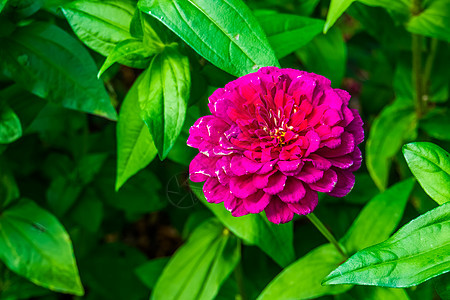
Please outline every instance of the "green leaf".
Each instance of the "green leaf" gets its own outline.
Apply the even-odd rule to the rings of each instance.
[[[386,107],[374,121],[366,146],[366,162],[368,170],[374,181],[380,190],[384,190],[387,187],[391,160],[400,149],[404,142],[408,140],[414,139],[416,134],[417,120],[414,108],[408,105],[403,105],[400,103],[396,102]]]
[[[223,70],[236,76],[241,76],[265,66],[279,66],[277,59],[261,27],[248,7],[240,0],[219,0],[214,2],[201,0],[163,0],[159,1],[147,0],[140,0],[138,6],[140,10],[153,16],[162,22],[204,58]]]
[[[231,234],[227,229],[223,227],[217,219],[212,219],[206,221],[195,230],[185,244],[179,248],[170,260],[156,284],[150,299],[162,299],[166,300],[173,299],[213,299],[218,292],[222,284],[234,269],[240,259],[240,243],[238,238]]]
[[[15,112],[6,104],[2,104],[4,105],[0,105],[0,144],[7,144],[13,142],[18,139],[22,136],[22,127],[19,119]]]
[[[135,269],[135,273],[139,278],[148,288],[153,289],[158,279],[162,273],[168,262],[170,258],[168,257],[161,258],[153,259]]]
[[[3,300],[29,299],[35,297],[47,295],[51,293],[49,290],[45,289],[34,284],[27,280],[23,277],[16,274],[10,270],[0,262],[0,299]]]
[[[422,11],[416,15],[412,15],[409,21],[406,25],[407,30],[413,33],[435,38],[450,42],[450,2],[447,0],[430,0],[428,1],[423,1]]]
[[[408,295],[404,289],[392,288],[379,287],[365,286],[355,286],[351,291],[353,296],[354,294],[356,299],[373,300],[408,300],[410,299]]]
[[[144,69],[149,65],[151,56],[159,52],[159,48],[151,49],[146,47],[142,41],[137,39],[128,39],[119,43],[118,43],[108,56],[99,71],[97,76],[98,78],[112,65],[117,62],[121,62],[120,63],[130,67]]]
[[[17,29],[11,36],[1,39],[0,57],[5,58],[0,61],[0,67],[8,77],[12,78],[25,89],[51,102],[58,103],[65,107],[99,115],[111,119],[116,119],[116,113],[107,94],[102,82],[95,78],[96,66],[89,54],[75,39],[59,28],[54,25],[42,23],[35,23]]]
[[[343,260],[342,255],[330,244],[325,244],[313,250],[286,268],[272,281],[267,285],[258,298],[258,300],[271,299],[283,300],[284,299],[307,299],[316,298],[325,295],[332,295],[342,293],[351,288],[351,286],[322,286],[321,283],[324,277],[332,270],[338,266]]]
[[[13,200],[17,199],[21,196],[15,179],[7,166],[2,162],[0,162],[0,207],[5,207],[10,204]]]
[[[326,22],[324,28],[324,33],[326,33],[334,24],[337,20],[347,9],[355,0],[331,0],[330,6],[328,12]],[[409,14],[409,1],[401,0],[359,0],[359,2],[363,3],[370,6],[380,6],[385,8],[389,10],[393,10],[398,13],[405,14]]]
[[[278,225],[269,222],[264,214],[251,214],[237,218],[232,216],[222,205],[211,204],[207,202],[202,191],[202,186],[191,182],[191,188],[194,193],[218,218],[230,231],[250,245],[256,245],[267,254],[276,262],[281,266],[285,267],[291,263],[295,258],[293,246],[293,226],[292,222]]]
[[[332,86],[339,87],[344,76],[346,67],[347,52],[346,45],[344,41],[342,33],[339,29],[334,28],[326,34],[321,34],[317,36],[309,43],[296,51],[296,54],[308,71],[323,75],[331,80]]]
[[[174,144],[182,129],[185,118],[190,88],[190,79],[189,62],[187,58],[174,49],[170,48],[166,48],[162,54],[155,56],[149,68],[145,71],[144,76],[138,86],[138,95],[142,118],[149,129],[161,160],[165,158]]]
[[[0,0],[0,14],[7,3],[9,1],[7,0]]]
[[[443,110],[434,109],[422,119],[421,119],[419,123],[419,127],[425,131],[428,135],[434,138],[447,141],[450,141],[450,110],[447,109]]]
[[[420,216],[404,226],[399,231],[386,241],[358,252],[326,277],[323,284],[349,284],[372,285],[391,287],[407,287],[417,285],[431,278],[447,272],[450,270],[450,228],[450,204],[446,203]]]
[[[287,14],[271,14],[269,15],[257,16],[258,21],[265,32],[277,58],[279,59],[284,57],[307,44],[317,35],[322,31],[324,20],[310,18]]]
[[[434,144],[426,142],[417,142],[408,144],[403,147],[403,153],[410,169],[419,182],[422,187],[429,196],[439,204],[442,204],[450,200],[450,154],[438,146]]]
[[[135,9],[132,3],[126,0],[78,0],[70,3],[62,8],[64,14],[76,35],[90,48],[104,56],[108,56],[118,43],[131,38],[129,31],[130,25]]]
[[[436,282],[435,285],[436,291],[441,298],[442,299],[450,299],[450,274],[448,273],[446,273],[436,278]]]
[[[87,231],[93,233],[97,233],[100,227],[102,221],[103,215],[103,204],[97,195],[90,190],[87,190],[80,200],[73,208],[70,212],[70,217]]]
[[[138,87],[144,76],[142,74],[136,81],[128,92],[122,104],[117,125],[117,174],[115,187],[117,191],[126,181],[140,170],[144,168],[154,159],[157,154],[157,150],[154,145],[153,140],[149,131],[140,117],[140,110],[138,101]]]
[[[366,205],[341,241],[349,253],[353,253],[357,251],[381,242],[387,239],[397,227],[400,221],[407,202],[414,185],[414,180],[408,179],[394,185],[382,193],[376,196]]]
[[[43,5],[44,4],[44,0],[9,0],[7,4],[10,11],[14,14],[16,18],[20,19],[24,19],[32,15],[38,11]]]
[[[3,237],[0,240],[0,258],[9,268],[20,275],[25,277],[36,284],[50,289],[54,291],[69,293],[81,296],[84,292],[80,280],[69,235],[55,217],[46,211],[37,206],[34,202],[27,200],[21,200],[17,204],[2,212],[0,216],[0,235]]]

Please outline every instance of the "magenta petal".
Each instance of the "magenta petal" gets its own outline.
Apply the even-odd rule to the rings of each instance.
[[[311,189],[312,189],[319,192],[328,192],[332,191],[335,186],[336,186],[338,178],[336,172],[330,169],[325,171],[323,177],[318,181],[309,185]]]
[[[214,116],[208,115],[209,116],[204,116],[200,118],[195,122],[193,126],[190,127],[189,132],[189,137],[187,141],[187,145],[191,147],[198,148],[198,146],[202,143],[205,138],[207,134],[207,130],[206,125],[207,127],[208,122],[214,118]]]
[[[244,199],[243,200],[244,206],[247,211],[251,213],[258,213],[262,212],[269,203],[272,197],[272,196],[266,193],[261,190],[259,190],[259,191],[255,193]]]
[[[351,157],[353,161],[353,164],[350,168],[346,169],[353,172],[360,168],[362,161],[362,155],[361,150],[357,147],[355,147],[355,150],[351,153]]]
[[[253,175],[243,175],[245,176],[240,176],[232,177],[230,180],[230,189],[232,193],[235,197],[241,198],[245,198],[252,194],[256,192],[256,188],[253,184]]]
[[[315,152],[319,147],[320,143],[321,140],[319,136],[316,132],[311,130],[312,131],[308,131],[305,136],[308,140],[309,141],[309,145],[307,150],[305,154],[305,157],[308,157],[310,154],[311,153]]]
[[[307,187],[306,186],[306,191],[305,195],[301,200],[300,202],[291,204],[288,204],[288,207],[295,213],[301,215],[306,215],[310,213],[314,210],[318,203],[318,193],[315,191],[313,191]]]
[[[275,173],[269,177],[269,181],[267,187],[263,189],[266,193],[273,195],[277,194],[278,193],[283,190],[287,177],[283,174],[281,172],[277,172]]]
[[[220,183],[216,178],[208,178],[205,183],[203,187],[204,194],[207,201],[211,203],[220,203],[230,198],[234,198],[229,189],[221,184]]]
[[[326,170],[330,168],[332,166],[330,162],[326,159],[316,154],[311,154],[309,157],[304,159],[304,161],[311,161],[314,167],[320,170]]]
[[[277,165],[278,165],[279,170],[284,174],[288,176],[292,176],[298,174],[301,170],[304,163],[300,160],[294,160],[290,161],[278,161]]]
[[[347,195],[352,189],[354,185],[355,181],[355,177],[353,173],[347,170],[335,170],[337,175],[338,180],[336,185],[332,191],[327,194],[334,197],[343,197]]]
[[[306,183],[313,183],[321,179],[323,176],[324,171],[315,168],[311,163],[307,163],[302,169],[302,171],[297,175],[295,177],[300,180]]]
[[[354,151],[355,145],[355,140],[352,134],[347,132],[344,132],[341,136],[341,142],[339,146],[332,149],[323,148],[316,152],[320,155],[326,158],[335,157],[339,157],[350,153]]]
[[[331,158],[327,158],[330,163],[334,166],[339,168],[344,169],[350,168],[353,164],[354,162],[351,155],[343,155],[345,156]]]
[[[218,158],[210,158],[200,153],[198,153],[191,162],[189,168],[190,180],[194,182],[200,182],[204,181],[208,178],[214,176],[214,171],[216,163],[218,160]]]
[[[274,168],[278,161],[278,159],[264,163],[262,167],[257,173],[260,174],[265,174],[271,172]]]
[[[362,120],[357,110],[355,109],[351,109],[352,112],[354,117],[353,121],[348,125],[347,130],[348,131],[354,135],[355,139],[355,144],[357,145],[361,143],[364,139],[363,121]]]
[[[257,189],[262,189],[266,187],[267,187],[269,181],[269,177],[275,173],[276,172],[278,171],[274,170],[272,172],[265,174],[255,174],[253,177],[253,183]]]
[[[241,156],[236,156],[232,157],[230,166],[233,171],[233,173],[239,176],[245,175],[250,173],[254,173],[261,169],[262,165],[261,163],[258,163],[251,160],[245,157]]]
[[[278,194],[279,197],[283,202],[288,203],[296,203],[300,201],[305,195],[305,188],[301,181],[293,177],[288,177],[284,189],[280,192]]]
[[[227,210],[230,211],[233,217],[238,217],[246,215],[249,213],[245,208],[244,205],[243,200],[235,197],[233,197],[231,198],[227,199],[224,201],[224,205]]]
[[[281,224],[286,223],[292,220],[294,213],[289,209],[288,205],[283,202],[276,197],[274,197],[270,202],[265,209],[265,212],[267,217],[270,222],[277,224]]]

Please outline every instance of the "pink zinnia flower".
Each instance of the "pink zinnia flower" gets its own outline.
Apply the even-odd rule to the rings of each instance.
[[[358,145],[363,141],[364,136],[361,118],[356,110],[348,108],[350,96],[346,91],[331,88],[329,80],[316,74],[290,69],[281,69],[274,67],[265,67],[256,72],[239,78],[216,90],[209,99],[209,105],[212,115],[200,117],[190,129],[190,134],[187,144],[192,147],[198,148],[200,152],[190,163],[190,179],[195,182],[206,181],[202,189],[209,203],[223,203],[234,217],[265,212],[269,221],[279,224],[292,220],[294,213],[304,215],[313,211],[318,202],[318,192],[323,192],[336,197],[343,197],[351,191],[355,181],[353,173],[360,167],[362,158]]]

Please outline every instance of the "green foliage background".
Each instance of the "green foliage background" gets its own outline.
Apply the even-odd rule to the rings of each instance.
[[[450,299],[450,221],[450,149],[449,83],[450,79],[450,0],[247,0],[0,0],[0,299],[226,299],[444,299]],[[187,170],[197,151],[186,146],[189,128],[200,116],[208,114],[207,98],[217,87],[264,66],[279,66],[311,71],[330,78],[333,86],[348,90],[352,96],[350,107],[359,109],[365,124],[366,141],[362,147],[365,165],[357,172],[355,189],[342,199],[321,195],[315,215],[311,220],[321,231],[333,234],[344,251],[339,251],[303,216],[288,224],[274,226],[262,214],[233,218],[222,206],[207,204],[199,184],[189,184]]]

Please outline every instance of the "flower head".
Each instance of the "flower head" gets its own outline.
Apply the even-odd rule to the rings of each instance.
[[[343,197],[351,191],[355,181],[353,173],[360,167],[362,158],[358,146],[364,138],[361,118],[356,110],[348,108],[350,96],[346,91],[331,88],[329,80],[319,75],[292,69],[281,69],[274,67],[265,67],[256,72],[241,77],[216,90],[209,99],[209,107],[212,113],[197,120],[190,130],[188,145],[199,149],[200,153],[190,163],[190,179],[195,182],[206,181],[202,189],[209,203],[223,203],[234,217],[265,211],[268,220],[274,223],[285,223],[292,220],[294,213],[304,215],[311,213],[318,203],[318,192],[323,192],[336,197]]]

